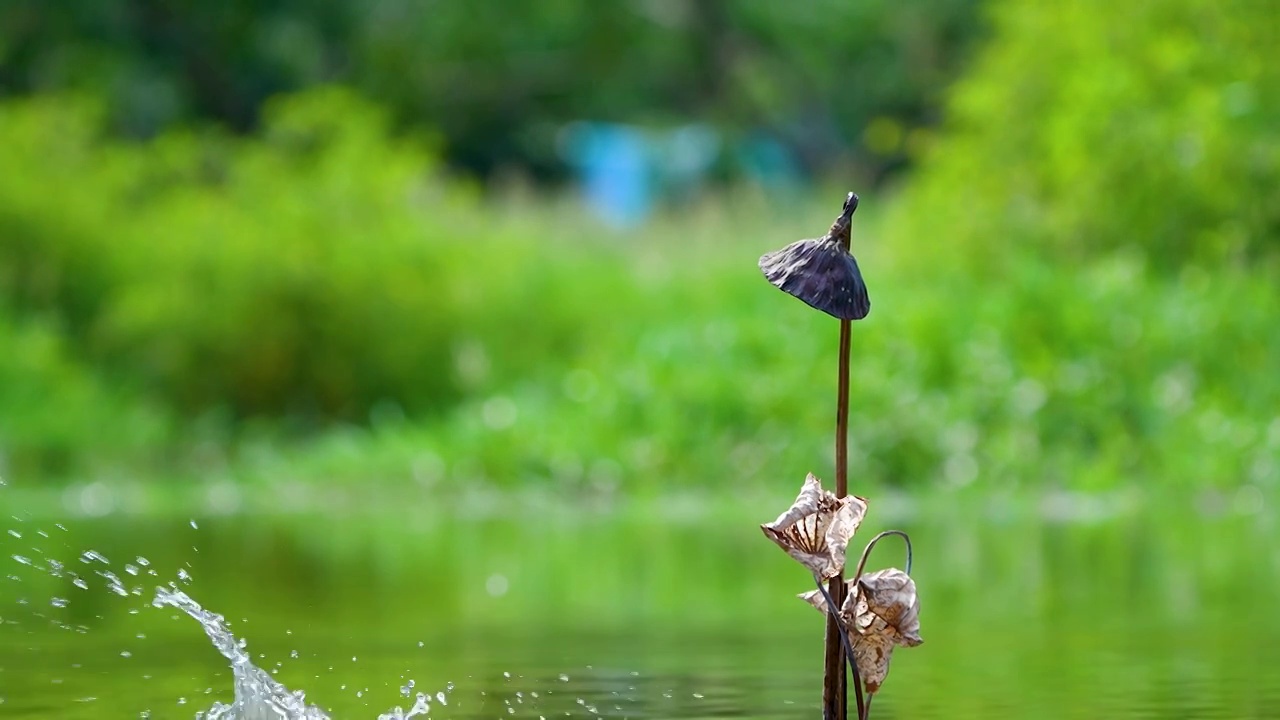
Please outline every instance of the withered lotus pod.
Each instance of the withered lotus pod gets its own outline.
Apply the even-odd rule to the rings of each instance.
[[[868,292],[857,263],[850,249],[851,218],[858,205],[858,196],[850,191],[845,201],[842,212],[825,235],[819,238],[799,240],[779,250],[765,254],[759,259],[759,266],[770,283],[815,308],[842,320],[860,320],[868,315],[870,308]]]
[[[827,579],[840,574],[844,568],[848,543],[865,516],[867,504],[863,498],[854,496],[838,498],[832,493],[823,489],[820,482],[813,474],[809,473],[795,502],[773,522],[761,526],[763,532],[791,556],[820,578]]]

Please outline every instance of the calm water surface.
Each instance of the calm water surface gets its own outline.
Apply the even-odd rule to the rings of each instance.
[[[0,716],[19,718],[191,717],[233,696],[233,672],[196,621],[173,608],[152,606],[156,587],[174,583],[209,610],[223,614],[253,663],[336,718],[374,718],[428,695],[434,718],[816,718],[822,621],[793,595],[807,589],[804,573],[758,534],[757,524],[772,517],[710,517],[694,512],[561,513],[537,518],[467,518],[445,512],[396,521],[387,513],[181,517],[37,518],[8,507],[0,601]],[[873,718],[1280,718],[1280,535],[1266,503],[1235,504],[1116,508],[1109,502],[1068,503],[1068,508],[934,505],[868,523],[862,539],[885,526],[904,527],[916,537],[916,576],[922,599],[922,647],[898,651]],[[871,565],[900,564],[900,550],[886,545]]]

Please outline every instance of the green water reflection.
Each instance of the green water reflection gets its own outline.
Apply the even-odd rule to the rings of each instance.
[[[421,512],[356,511],[322,516],[253,515],[212,518],[164,517],[42,519],[9,507],[0,608],[0,713],[9,718],[188,717],[231,695],[230,672],[193,621],[149,606],[154,586],[189,575],[182,587],[207,607],[226,615],[259,664],[339,718],[371,718],[407,701],[400,691],[447,692],[448,706],[435,706],[430,717],[812,718],[816,713],[822,620],[792,595],[807,589],[805,573],[762,538],[756,526],[773,512],[704,514],[661,507],[587,512],[564,507],[535,514],[515,509],[481,518],[440,508]],[[908,529],[916,540],[916,575],[922,598],[923,647],[899,652],[875,711],[878,718],[1027,718],[1280,717],[1280,557],[1275,552],[1276,523],[1266,501],[1246,506],[1200,498],[1165,508],[1121,498],[1085,501],[1060,498],[1056,501],[899,503],[897,512],[869,521],[861,537],[890,526]],[[45,572],[51,558],[63,563],[90,587]],[[111,573],[142,594],[118,596],[100,573]],[[901,562],[888,546],[872,565]],[[80,557],[95,550],[108,562]]]

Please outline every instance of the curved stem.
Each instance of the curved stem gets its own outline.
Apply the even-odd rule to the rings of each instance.
[[[863,573],[866,563],[872,550],[880,540],[887,536],[894,535],[902,537],[906,545],[907,554],[905,571],[908,576],[911,572],[913,555],[912,544],[909,536],[905,532],[897,530],[887,530],[878,534],[871,539],[863,551],[855,572],[849,584],[856,586]]]
[[[833,599],[819,577],[814,575],[815,582],[827,604],[828,614],[837,627],[845,652],[845,657],[851,672],[853,680],[857,710],[859,720],[865,720],[866,707],[864,703],[861,680],[855,661],[848,630],[840,617]]]

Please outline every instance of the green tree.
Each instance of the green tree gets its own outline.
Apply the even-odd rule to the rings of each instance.
[[[1019,244],[1030,244],[1071,262],[1121,249],[1142,252],[1154,266],[1168,268],[1204,262],[1256,263],[1280,250],[1280,208],[1275,189],[1280,186],[1280,29],[1272,6],[1250,0],[1116,3],[1105,0],[1078,0],[1070,3],[1000,2],[993,7],[995,39],[984,49],[973,71],[952,92],[946,129],[928,153],[896,221],[901,242],[954,251],[956,261],[997,268],[1002,253]]]

